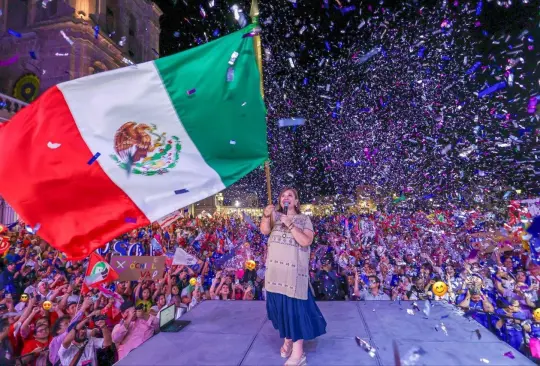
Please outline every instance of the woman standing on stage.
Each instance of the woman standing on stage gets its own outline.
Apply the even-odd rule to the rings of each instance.
[[[286,339],[280,351],[282,358],[288,358],[285,366],[293,366],[306,365],[306,356],[303,350],[303,341],[313,339],[326,333],[326,322],[315,301],[309,285],[309,272],[310,246],[314,237],[313,227],[309,217],[301,214],[299,209],[300,205],[297,190],[290,188],[285,188],[280,195],[277,209],[272,205],[266,206],[260,228],[264,235],[270,234],[268,242],[268,251],[266,263],[265,284],[267,295],[266,305],[268,316],[275,329],[279,330],[280,337]]]

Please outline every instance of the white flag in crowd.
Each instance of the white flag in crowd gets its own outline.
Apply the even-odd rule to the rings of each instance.
[[[197,258],[194,256],[186,252],[181,248],[177,248],[173,259],[172,265],[188,265],[188,266],[197,264]]]
[[[165,228],[177,220],[183,217],[183,213],[181,210],[177,210],[165,216],[158,220],[157,219],[157,223],[164,229]]]

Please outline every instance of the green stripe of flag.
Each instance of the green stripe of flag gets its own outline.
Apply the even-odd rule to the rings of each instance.
[[[260,92],[260,76],[258,71],[252,38],[242,36],[252,30],[251,26],[201,46],[167,57],[156,60],[155,63],[176,111],[187,132],[208,165],[218,173],[225,186],[229,186],[262,164],[268,157],[266,137],[266,110]],[[234,78],[231,82],[227,80],[227,74],[230,67],[234,68]],[[229,62],[234,52],[239,54],[232,67]]]

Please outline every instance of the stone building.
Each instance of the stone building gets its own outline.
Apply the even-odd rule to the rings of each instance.
[[[152,60],[158,57],[160,28],[159,21],[162,11],[150,0],[0,0],[0,92],[28,103],[46,89],[61,82],[121,67],[131,63],[138,63]]]

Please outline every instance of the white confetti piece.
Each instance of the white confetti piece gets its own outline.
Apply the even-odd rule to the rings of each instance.
[[[56,149],[60,147],[62,145],[59,143],[48,142],[47,145],[48,148],[51,149]]]

